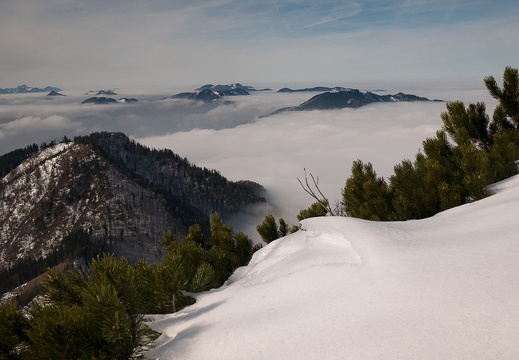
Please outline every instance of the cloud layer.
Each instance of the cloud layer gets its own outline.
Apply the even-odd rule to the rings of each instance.
[[[414,158],[425,138],[433,135],[441,126],[440,113],[445,110],[445,103],[386,103],[374,104],[357,109],[347,109],[330,111],[288,112],[268,117],[261,117],[283,107],[298,105],[314,95],[310,93],[294,93],[258,92],[249,96],[231,97],[232,104],[218,106],[206,105],[186,100],[161,99],[173,93],[155,93],[145,90],[133,91],[118,89],[119,96],[138,97],[137,104],[81,105],[81,101],[90,96],[83,92],[69,93],[67,97],[50,99],[41,94],[6,95],[0,97],[0,154],[31,144],[99,131],[122,131],[143,144],[156,148],[168,148],[198,165],[216,169],[232,180],[252,180],[266,186],[270,203],[232,221],[249,234],[255,235],[255,227],[269,212],[294,224],[299,210],[308,207],[313,201],[301,188],[297,180],[305,176],[304,170],[319,177],[319,187],[332,202],[339,199],[341,190],[350,172],[352,162],[357,159],[372,163],[379,176],[389,177],[395,164],[406,158]],[[469,102],[484,101],[488,104],[490,113],[495,102],[486,92],[481,82],[453,82],[447,83],[433,83],[365,84],[359,87],[362,91],[386,88],[379,93],[395,93],[400,91],[426,97]],[[354,84],[336,84],[332,85],[354,86]]]

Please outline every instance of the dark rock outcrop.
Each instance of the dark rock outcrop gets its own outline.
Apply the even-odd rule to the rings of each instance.
[[[114,98],[102,97],[92,97],[80,103],[83,104],[108,104],[117,103],[117,100],[113,99]]]
[[[53,90],[53,91],[50,92],[46,95],[51,97],[56,96],[67,96],[65,95]]]
[[[213,103],[217,102],[222,103],[227,103],[221,101],[222,98],[232,96],[240,96],[249,95],[251,94],[242,88],[233,88],[235,89],[220,90],[204,89],[199,91],[191,92],[185,92],[174,95],[164,99],[186,99],[190,100],[201,101],[205,103]]]
[[[196,89],[197,91],[210,90],[221,92],[236,90],[242,90],[248,93],[251,92],[256,91],[252,86],[244,85],[243,85],[239,83],[224,85],[218,84],[220,85],[207,84],[201,87]]]

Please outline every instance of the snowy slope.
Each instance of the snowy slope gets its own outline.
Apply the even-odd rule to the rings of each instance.
[[[517,229],[519,221],[519,176],[494,185],[495,195],[477,202],[452,209],[425,220],[389,223],[371,222],[350,218],[320,218],[305,220],[301,231],[274,242],[257,252],[248,266],[239,269],[224,287],[199,295],[195,304],[176,314],[156,317],[152,327],[163,333],[156,345],[147,355],[153,359],[458,359],[519,359],[519,240]]]

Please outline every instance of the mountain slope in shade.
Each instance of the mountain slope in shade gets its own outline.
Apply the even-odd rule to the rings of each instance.
[[[36,259],[47,256],[57,248],[64,237],[80,228],[91,233],[92,241],[119,256],[125,256],[132,264],[141,258],[154,263],[161,259],[163,249],[159,241],[166,230],[171,229],[179,236],[185,233],[188,226],[198,222],[207,230],[209,215],[218,211],[222,216],[238,211],[243,207],[264,200],[259,194],[264,190],[260,185],[249,182],[233,182],[226,179],[216,171],[198,167],[168,150],[152,150],[134,142],[122,133],[95,133],[88,136],[78,137],[72,142],[54,145],[38,152],[27,151],[27,159],[12,158],[20,164],[0,179],[0,269],[4,269],[24,259]],[[0,158],[1,163],[10,164],[8,154]]]
[[[57,247],[64,236],[79,228],[92,231],[92,237],[97,241],[109,241],[133,262],[142,257],[154,262],[160,259],[163,252],[158,241],[164,232],[170,228],[178,231],[183,228],[182,222],[172,216],[167,210],[164,199],[150,191],[139,186],[95,153],[89,146],[81,144],[60,144],[43,151],[36,156],[29,159],[1,180],[0,201],[0,231],[1,237],[0,264],[2,268],[26,258],[37,258],[48,255]]]
[[[517,234],[519,191],[519,175],[493,186],[494,195],[477,202],[454,208],[427,219],[402,222],[372,222],[352,218],[336,217],[304,219],[301,231],[271,243],[256,253],[248,266],[239,268],[224,287],[198,295],[195,304],[171,315],[153,316],[151,326],[162,334],[148,355],[152,359],[300,359],[384,359],[519,359],[519,245]]]

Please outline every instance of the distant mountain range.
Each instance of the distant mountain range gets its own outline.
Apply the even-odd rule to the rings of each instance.
[[[80,103],[83,104],[108,104],[117,103],[117,100],[113,99],[114,98],[102,97],[91,97]]]
[[[208,89],[192,92],[185,92],[174,95],[163,99],[184,99],[201,101],[207,103],[213,102],[221,99],[222,97],[219,92]]]
[[[53,90],[54,91],[51,91],[46,95],[51,97],[54,96],[67,96],[65,95]]]
[[[256,89],[255,89],[251,86],[243,85],[239,83],[224,85],[218,84],[220,85],[207,84],[195,89],[196,91],[211,90],[218,92],[224,92],[238,90],[242,90],[248,93],[248,92],[257,91]]]
[[[55,87],[48,86],[44,88],[31,87],[24,84],[19,86],[15,88],[0,88],[0,94],[7,94],[28,93],[49,92],[53,91],[57,92],[62,91],[62,89]]]
[[[207,103],[218,101],[225,97],[234,96],[239,96],[250,95],[250,93],[243,88],[239,88],[220,90],[214,90],[206,88],[202,90],[198,90],[194,92],[186,92],[180,93],[163,99],[184,99],[201,101]]]
[[[394,95],[378,95],[371,92],[362,92],[356,89],[350,89],[348,90],[334,91],[321,93],[315,96],[303,103],[297,106],[283,108],[276,111],[269,115],[272,115],[288,111],[300,111],[323,110],[327,110],[347,108],[358,108],[365,105],[373,103],[382,102],[387,103],[392,102],[432,101],[439,102],[443,100],[431,100],[427,98],[410,94],[398,93]]]
[[[279,90],[278,91],[278,92],[283,93],[304,92],[322,92],[343,91],[350,90],[350,89],[342,87],[332,87],[334,88],[319,86],[317,87],[305,88],[299,89],[283,88]]]
[[[117,100],[113,98],[105,97],[91,97],[80,103],[83,104],[103,104],[124,103],[133,103],[138,102],[138,100],[134,98],[121,98]]]

